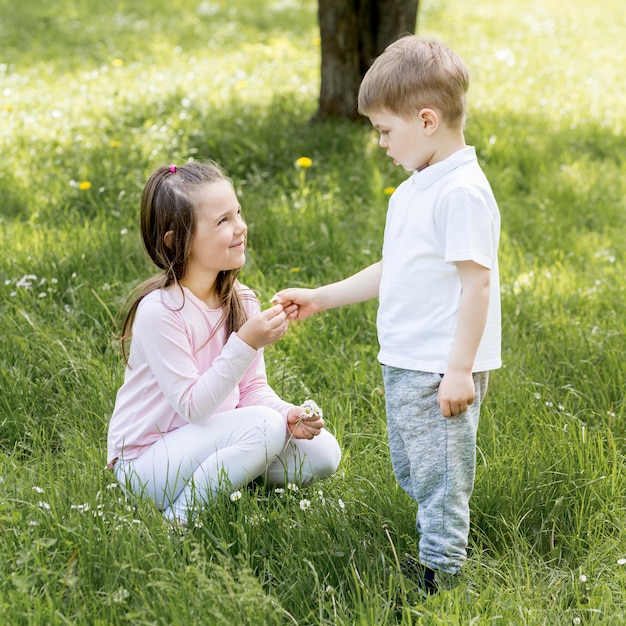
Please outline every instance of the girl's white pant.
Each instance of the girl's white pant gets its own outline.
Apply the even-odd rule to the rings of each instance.
[[[281,485],[290,482],[306,485],[315,479],[331,475],[337,469],[341,456],[341,451],[335,437],[325,429],[312,440],[290,438],[282,415],[269,407],[257,406],[236,409],[213,415],[204,425],[188,424],[164,434],[138,458],[130,460],[119,459],[114,468],[116,476],[124,488],[136,494],[151,498],[169,519],[188,519],[194,503],[208,505],[219,490],[234,490],[262,475],[269,483]]]

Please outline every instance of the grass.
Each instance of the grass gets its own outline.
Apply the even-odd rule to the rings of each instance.
[[[475,146],[501,206],[503,227],[501,265],[505,367],[493,375],[481,422],[467,586],[424,602],[404,598],[394,555],[415,550],[415,506],[396,486],[387,452],[381,374],[376,362],[375,302],[330,312],[293,327],[283,340],[265,351],[272,384],[287,400],[317,399],[345,453],[337,476],[308,488],[277,493],[252,484],[235,503],[226,495],[185,535],[173,534],[149,503],[125,499],[104,467],[106,428],[124,367],[112,334],[118,309],[129,290],[152,271],[143,255],[137,230],[138,198],[146,176],[157,164],[214,157],[235,180],[249,225],[251,250],[242,278],[266,299],[286,284],[314,285],[343,277],[378,258],[388,188],[404,179],[378,149],[370,128],[339,122],[310,126],[318,90],[319,49],[313,1],[122,2],[35,3],[25,12],[8,0],[0,0],[0,139],[4,164],[0,171],[0,378],[0,621],[7,624],[263,624],[340,625],[399,624],[622,624],[626,619],[626,510],[624,381],[625,197],[624,96],[618,87],[625,40],[621,3],[525,2],[421,2],[419,31],[445,39],[466,58],[472,76],[467,141]],[[304,176],[292,164],[301,155],[314,160]]]

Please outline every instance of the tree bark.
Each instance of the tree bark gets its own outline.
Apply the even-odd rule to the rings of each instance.
[[[335,117],[358,119],[357,102],[358,89],[362,78],[373,60],[391,43],[401,35],[415,32],[418,6],[418,0],[318,0],[318,14],[321,42],[321,84],[318,110],[314,119],[324,119]]]

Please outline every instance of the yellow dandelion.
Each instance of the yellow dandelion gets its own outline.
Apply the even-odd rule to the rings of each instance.
[[[321,37],[317,36],[315,37],[313,37],[311,41],[313,45],[317,46],[321,45]]]
[[[81,190],[88,190],[91,188],[92,184],[90,181],[81,181],[78,186],[78,189]]]
[[[111,63],[113,67],[119,67],[123,66],[124,62],[123,60],[119,58],[114,58]]]
[[[289,271],[292,273],[296,273],[300,272],[300,268],[298,267],[292,267]]]
[[[396,188],[391,186],[390,187],[386,187],[383,191],[385,195],[392,195],[395,191]]]
[[[109,146],[112,148],[116,148],[120,146],[120,141],[114,140],[113,140],[109,142]]]
[[[296,167],[301,168],[308,168],[312,166],[313,162],[309,157],[303,157],[305,156],[298,158],[295,162]]]

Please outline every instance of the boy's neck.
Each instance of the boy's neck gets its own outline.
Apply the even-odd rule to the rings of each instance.
[[[425,167],[429,166],[444,160],[453,155],[453,154],[466,147],[463,130],[462,129],[454,130],[441,127],[438,139],[439,140],[435,151]]]

